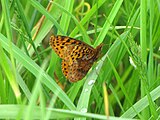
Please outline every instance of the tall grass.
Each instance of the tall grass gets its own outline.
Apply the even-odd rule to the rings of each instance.
[[[160,9],[159,11],[160,2],[152,0],[149,1],[145,0],[138,1],[122,0],[113,1],[105,0],[76,1],[70,0],[38,1],[34,0],[24,1],[15,0],[11,1],[7,0],[1,0],[0,13],[1,18],[0,23],[0,104],[0,119],[52,119],[114,119],[156,119],[160,118],[160,101],[159,103],[160,92]],[[69,83],[61,72],[61,59],[55,53],[48,44],[49,38],[52,34],[69,36],[73,38],[81,40],[90,45],[96,47],[103,42],[103,48],[99,59],[93,66],[87,74],[81,81],[74,83]]]

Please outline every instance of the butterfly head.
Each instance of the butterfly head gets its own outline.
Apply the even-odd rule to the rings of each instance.
[[[96,56],[95,60],[97,60],[99,58],[103,45],[103,43],[101,43],[101,44],[97,46],[95,50],[96,50]]]

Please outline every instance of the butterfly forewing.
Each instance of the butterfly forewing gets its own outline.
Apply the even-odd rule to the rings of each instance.
[[[68,47],[68,43],[69,44],[67,41],[69,40],[69,37],[54,36],[51,36],[50,38],[50,42],[49,42],[53,50],[57,53],[60,58],[64,59],[66,56],[66,54],[69,54],[72,50],[74,47],[75,46],[72,46]]]

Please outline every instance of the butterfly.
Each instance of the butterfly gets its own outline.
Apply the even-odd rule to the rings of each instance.
[[[50,38],[50,39],[49,43],[52,48],[56,53],[62,60],[62,66],[61,64],[62,70],[62,71],[65,77],[71,82],[76,82],[82,79],[87,73],[92,66],[93,64],[98,58],[100,54],[102,46],[102,44],[101,44],[95,48],[94,48],[87,44],[79,40],[65,36],[59,36],[61,35],[56,36],[52,35]]]

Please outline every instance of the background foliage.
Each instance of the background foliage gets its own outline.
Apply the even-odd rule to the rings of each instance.
[[[159,108],[160,86],[160,0],[137,0],[133,1],[129,0],[76,0],[78,1],[70,0],[39,1],[33,0],[24,1],[14,0],[1,0],[0,5],[0,32],[0,104],[0,119],[57,119],[59,118],[64,119],[68,118],[81,119],[108,119],[137,119],[158,119],[160,114]],[[61,61],[48,44],[49,38],[52,34],[69,36],[81,40],[94,47],[102,43],[104,44],[100,58],[92,67],[84,79],[76,83],[69,83],[62,74],[61,67]]]

